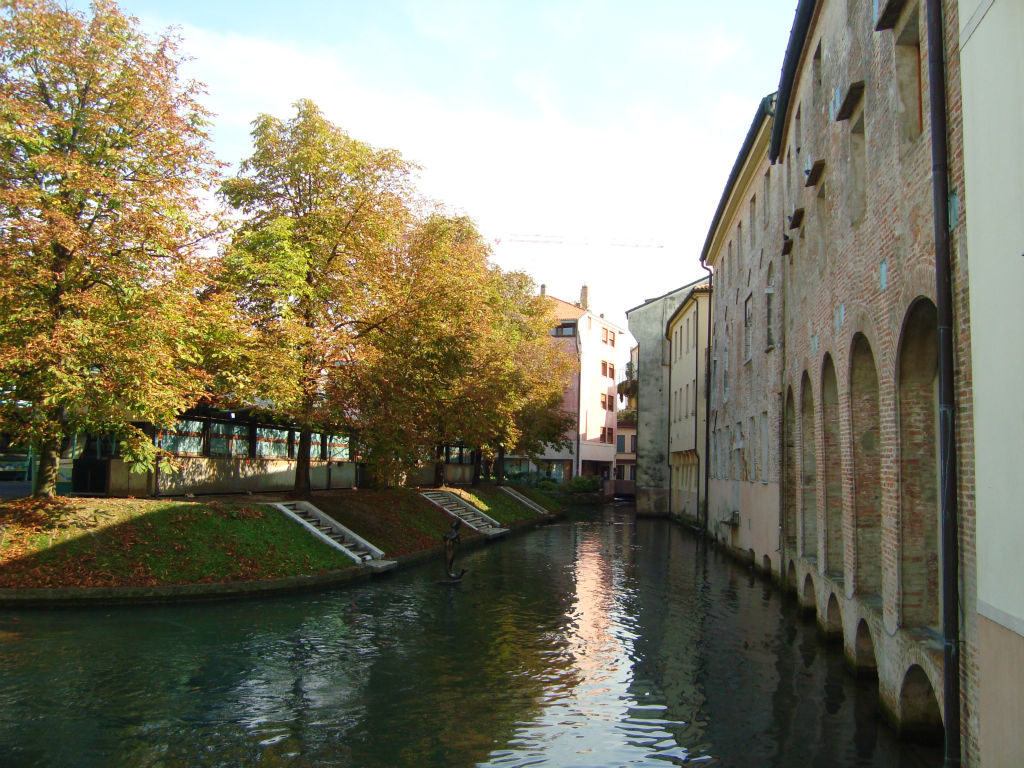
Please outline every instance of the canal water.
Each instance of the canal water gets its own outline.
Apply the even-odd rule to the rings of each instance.
[[[469,570],[461,586],[443,585],[440,561],[358,586],[306,595],[224,603],[66,611],[0,612],[0,766],[164,766],[329,766],[365,768],[493,766],[663,766],[694,763],[711,766],[940,766],[941,752],[900,744],[878,717],[874,683],[856,681],[844,671],[840,651],[820,645],[813,625],[800,620],[794,603],[734,562],[664,520],[635,519],[629,508],[608,507],[461,555],[455,564]]]

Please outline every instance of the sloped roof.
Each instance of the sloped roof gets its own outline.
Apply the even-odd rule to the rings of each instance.
[[[578,306],[547,294],[546,296],[553,306],[553,311],[557,319],[561,321],[568,320],[576,320],[584,314],[585,310]]]

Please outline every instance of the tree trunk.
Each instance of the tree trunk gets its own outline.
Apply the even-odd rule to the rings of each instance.
[[[300,431],[298,449],[296,457],[294,492],[304,494],[309,493],[311,489],[310,476],[311,430],[308,426],[303,426]]]
[[[436,451],[436,455],[434,477],[434,486],[440,488],[446,484],[446,473],[445,450],[443,445],[438,445]]]
[[[39,462],[34,482],[33,496],[40,498],[50,498],[55,497],[61,451],[61,437],[55,437],[45,441],[41,446]]]
[[[482,450],[477,449],[472,452],[473,469],[472,474],[471,486],[476,487],[480,486],[482,457]]]
[[[504,467],[505,451],[504,446],[499,446],[497,458],[495,464],[495,481],[498,486],[503,486],[505,479],[505,465]]]

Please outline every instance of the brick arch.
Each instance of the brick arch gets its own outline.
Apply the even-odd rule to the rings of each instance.
[[[782,484],[784,543],[786,552],[791,555],[796,553],[797,539],[798,478],[797,429],[798,429],[792,387],[788,387],[784,406]]]
[[[857,334],[852,341],[850,351],[850,411],[852,450],[855,482],[853,492],[854,502],[855,560],[855,592],[863,594],[882,594],[881,531],[882,526],[881,443],[878,374],[871,347],[865,335]]]
[[[877,368],[882,371],[888,371],[894,368],[896,362],[892,351],[895,345],[892,340],[893,333],[886,330],[880,331],[873,319],[869,309],[859,304],[848,313],[850,319],[848,323],[849,342],[846,346],[845,350],[837,348],[837,354],[846,353],[841,360],[837,361],[840,374],[844,363],[848,372],[851,361],[852,345],[856,336],[860,335],[865,337],[874,355]]]
[[[840,442],[839,395],[835,367],[832,356],[826,352],[823,360],[821,382],[821,394],[823,429],[823,439],[824,521],[824,535],[825,553],[824,572],[834,577],[843,575],[842,490],[842,476]]]
[[[912,304],[905,315],[900,341],[897,376],[899,400],[899,470],[900,616],[902,625],[939,628],[938,473],[937,410],[937,314],[935,305],[930,299],[922,298]]]
[[[853,664],[858,676],[873,676],[877,674],[877,662],[873,640],[870,629],[866,620],[861,619],[856,626],[853,647]]]
[[[918,300],[925,299],[934,303],[936,290],[935,279],[934,262],[929,260],[929,263],[918,264],[910,269],[905,279],[901,281],[901,304],[907,312]]]
[[[823,634],[829,639],[840,639],[843,633],[842,616],[840,605],[835,593],[830,592],[827,600],[822,622],[821,626]]]
[[[803,587],[800,597],[801,608],[808,614],[815,614],[817,609],[815,589],[813,579],[811,573],[807,573],[804,580]]]
[[[801,432],[800,451],[800,527],[801,531],[800,554],[805,557],[816,558],[818,533],[817,518],[817,458],[815,436],[815,412],[813,391],[809,375],[805,371],[802,378],[801,392],[800,427]]]
[[[923,668],[914,663],[907,670],[904,676],[900,691],[899,731],[901,736],[927,742],[940,742],[944,732],[941,714],[934,688]]]

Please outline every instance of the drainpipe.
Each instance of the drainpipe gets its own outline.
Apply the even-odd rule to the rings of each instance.
[[[583,376],[582,375],[582,362],[581,327],[578,319],[575,340],[578,362],[578,401],[577,416],[576,439],[575,474],[579,477],[582,473],[581,442],[581,430],[583,426],[582,391]]]
[[[672,416],[672,409],[674,398],[672,386],[672,369],[673,349],[671,338],[669,338],[669,377],[668,381],[669,405],[668,411],[669,417],[666,429],[667,434],[666,447],[666,458],[669,476],[668,513],[669,518],[672,518],[673,506],[673,479],[671,459],[672,451],[671,452]],[[664,345],[661,346],[664,354]]]
[[[713,273],[702,258],[700,263],[702,268],[708,272],[708,312],[709,320],[707,330],[707,339],[706,354],[710,356],[712,347],[713,307]],[[705,445],[704,452],[706,458],[710,456],[710,431],[711,395],[712,383],[709,377],[705,387]],[[702,531],[707,535],[708,525],[709,481],[709,473],[705,468],[704,481],[704,493],[705,507],[702,514],[698,503],[698,514],[700,518]],[[705,372],[706,376],[710,377],[710,360]]]
[[[940,0],[927,0],[927,21],[934,225],[936,257],[935,261],[939,374],[939,420],[940,504],[942,565],[942,624],[944,644],[944,685],[945,767],[950,768],[961,765],[960,716],[960,674],[958,525],[954,395],[954,356],[952,334],[953,313],[949,238],[947,116],[943,20]]]
[[[700,481],[700,472],[702,464],[701,452],[697,448],[699,431],[698,427],[697,390],[699,379],[699,370],[700,354],[699,345],[695,341],[694,346],[695,363],[694,396],[694,410],[693,414],[694,424],[694,451],[697,462],[698,475],[695,483],[697,494],[696,515],[699,521],[701,496]],[[699,319],[700,311],[699,294],[694,293],[695,310],[694,317],[694,340],[699,339]]]

